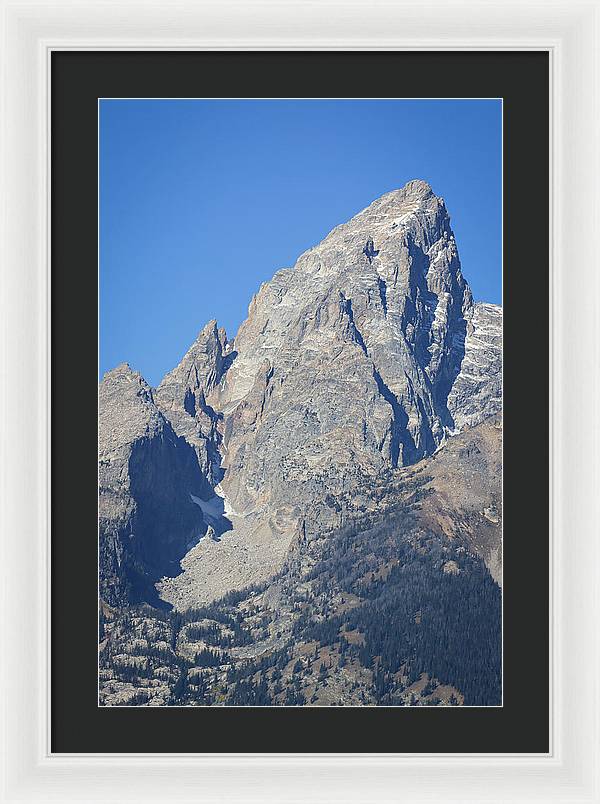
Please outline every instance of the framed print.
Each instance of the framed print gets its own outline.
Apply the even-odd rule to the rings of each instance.
[[[150,6],[139,31],[141,5],[119,6],[120,43],[109,39],[114,23],[87,6],[7,6],[3,145],[6,356],[4,556],[5,586],[6,800],[189,798],[200,784],[205,801],[534,800],[597,801],[597,597],[593,593],[598,435],[594,396],[598,281],[587,236],[597,229],[597,107],[588,66],[598,37],[594,5],[541,8],[521,4],[511,18],[470,6],[469,39],[452,39],[451,30],[467,11],[437,6],[434,41],[421,38],[426,18],[405,5],[352,12],[341,24],[342,46],[320,10],[290,4],[277,9],[236,7],[235,21],[214,6],[181,6],[181,17]],[[86,19],[92,38],[77,33]]]
[[[99,540],[99,704],[103,706],[259,707],[264,706],[502,706],[502,309],[501,302],[502,99],[125,99],[101,98],[98,103],[100,230]],[[285,264],[290,250],[284,241],[270,257],[269,243],[310,237],[320,197],[323,218],[338,215],[340,194],[347,209],[363,174],[368,181],[355,203],[360,209],[375,186],[387,188],[403,170],[448,185],[444,200],[425,179],[412,179],[377,198],[264,284],[262,263]],[[453,177],[460,186],[467,236],[475,231],[486,245],[468,284],[468,260],[461,261],[450,216]],[[163,371],[153,356],[183,347],[183,288],[190,305],[185,356],[159,380],[133,368],[141,360],[154,375]],[[494,301],[474,301],[488,290]],[[120,360],[131,349],[139,360]],[[417,139],[425,155],[419,165]]]
[[[522,275],[518,292],[501,261],[536,260],[528,226],[547,232],[546,204],[533,211],[525,195],[502,190],[527,167],[538,188],[546,182],[548,54],[269,53],[163,54],[56,53],[52,59],[53,117],[64,121],[53,136],[53,243],[57,332],[54,369],[59,452],[67,466],[72,417],[82,416],[77,451],[88,434],[92,462],[54,476],[54,495],[81,502],[81,521],[98,522],[98,541],[75,547],[58,518],[52,556],[59,588],[81,601],[76,614],[54,608],[53,705],[64,714],[51,733],[55,749],[72,750],[84,740],[83,721],[97,720],[93,748],[134,739],[137,708],[176,722],[182,751],[192,728],[198,752],[220,733],[239,751],[260,722],[292,733],[279,748],[296,751],[311,733],[317,751],[342,717],[387,751],[386,731],[405,718],[397,749],[441,750],[448,733],[483,752],[509,746],[541,753],[549,749],[548,633],[527,628],[520,614],[526,604],[536,621],[547,621],[547,524],[542,516],[524,526],[528,504],[538,513],[549,506],[543,459],[536,480],[516,458],[523,433],[514,386],[527,396],[547,382],[545,360],[534,370],[515,340],[524,325],[547,328],[546,307],[524,304],[533,293],[547,299],[548,285],[535,274]],[[98,687],[82,672],[77,692],[67,672],[70,638],[60,624],[75,615],[83,628],[96,573],[99,609]],[[324,74],[368,85],[377,75],[421,75],[415,98],[309,97]],[[99,332],[98,421],[59,392]],[[178,91],[144,99],[141,83],[121,99],[111,90],[110,75],[121,84],[139,58]],[[463,84],[469,73],[496,91],[487,99],[470,87],[465,98],[432,98],[440,64]],[[211,73],[215,98],[194,98],[179,78]],[[81,261],[98,222],[99,272],[81,280]],[[269,98],[230,97],[229,85],[243,74]],[[522,662],[533,668],[539,692],[532,702],[521,682]],[[268,75],[297,84],[297,98],[282,98]],[[460,226],[474,251],[472,270],[460,255]],[[86,87],[100,82],[92,110],[84,117]],[[62,304],[76,284],[79,321]],[[533,533],[527,541],[501,538],[508,526]],[[442,710],[434,749],[426,721]],[[93,477],[99,505],[87,512],[86,493]],[[526,432],[541,457],[547,432]],[[100,156],[86,177],[86,141]],[[99,325],[87,314],[99,291]],[[453,191],[465,223],[451,216]],[[112,718],[120,737],[103,735]],[[502,246],[503,219],[513,234]],[[452,718],[452,708],[461,708],[462,728]]]

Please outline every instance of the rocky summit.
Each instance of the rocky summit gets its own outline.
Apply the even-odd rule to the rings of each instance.
[[[266,652],[289,651],[297,624],[291,600],[301,600],[307,623],[343,616],[345,598],[358,610],[366,600],[354,580],[350,587],[322,565],[347,528],[359,535],[374,527],[382,550],[368,570],[383,580],[399,566],[394,551],[414,550],[422,539],[441,561],[443,585],[460,585],[466,572],[478,573],[496,590],[501,579],[501,497],[502,307],[474,301],[462,271],[446,205],[427,183],[416,180],[378,199],[260,287],[233,341],[211,320],[179,363],[154,390],[125,364],[106,374],[100,385],[100,535],[102,616],[106,620],[103,653],[108,656],[120,640],[124,655],[131,656],[121,613],[142,604],[179,611],[183,617],[206,606],[211,629],[222,635],[225,615],[233,644],[241,638],[239,662],[256,657],[249,643],[266,642]],[[107,668],[103,688],[107,705],[127,701],[132,685]],[[365,702],[378,702],[369,691],[373,672],[358,661],[351,685],[358,684]],[[325,614],[310,604],[314,583],[306,574],[327,579]],[[415,687],[421,675],[394,693],[401,704],[426,699]],[[152,696],[147,685],[139,703],[173,701],[170,681]],[[395,548],[382,533],[384,511],[400,530]],[[176,678],[181,658],[192,662],[192,648],[169,648]],[[250,622],[244,636],[230,623],[259,618],[261,639]],[[441,700],[463,702],[466,694],[457,682]],[[173,625],[160,620],[171,641],[189,642],[186,629],[174,636]],[[225,639],[199,641],[209,652]],[[357,535],[356,566],[365,546]],[[405,656],[406,681],[413,677]],[[422,673],[433,683],[431,668]]]

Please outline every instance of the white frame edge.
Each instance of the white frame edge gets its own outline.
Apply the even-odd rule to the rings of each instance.
[[[600,365],[600,269],[596,244],[600,237],[600,99],[599,94],[600,8],[597,0],[478,0],[441,0],[363,3],[357,0],[231,2],[182,0],[158,5],[147,0],[0,1],[1,158],[0,319],[2,330],[0,409],[0,474],[1,670],[2,730],[0,734],[2,801],[99,801],[340,802],[600,802],[600,629],[600,584],[595,584],[599,565],[600,480],[599,375]],[[552,750],[548,755],[266,755],[58,755],[49,753],[49,689],[49,340],[48,67],[50,50],[61,49],[544,49],[552,53],[551,249],[551,438]],[[546,333],[529,333],[533,358],[536,340]],[[506,266],[510,270],[545,270],[537,266]],[[535,194],[524,176],[523,191]]]

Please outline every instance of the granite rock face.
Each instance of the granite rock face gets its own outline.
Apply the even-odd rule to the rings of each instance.
[[[303,254],[293,269],[279,271],[257,294],[235,339],[236,357],[213,396],[215,407],[224,413],[225,478],[222,485],[235,507],[245,511],[267,501],[276,505],[287,499],[312,500],[324,491],[335,493],[362,476],[375,474],[383,467],[408,465],[433,452],[455,424],[448,407],[448,396],[463,362],[467,321],[473,310],[472,295],[461,273],[457,249],[444,203],[425,182],[411,181],[401,190],[386,194],[348,222],[334,229],[321,244]]]
[[[179,437],[156,406],[151,389],[139,374],[124,363],[104,376],[99,389],[99,513],[100,595],[108,604],[117,606],[143,601],[161,605],[153,585],[159,578],[179,571],[179,561],[207,530],[202,510],[190,499],[190,494],[209,497],[213,491],[200,469],[194,448],[183,438]]]
[[[430,457],[453,435],[486,419],[501,409],[501,307],[475,303],[463,275],[446,205],[425,182],[416,180],[381,197],[300,257],[294,267],[278,271],[257,293],[233,343],[211,320],[176,368],[166,375],[153,395],[139,376],[136,381],[148,397],[141,416],[138,399],[134,413],[113,408],[109,419],[100,419],[101,447],[106,437],[126,457],[144,420],[146,444],[159,439],[180,445],[178,472],[192,471],[190,478],[170,478],[161,498],[168,508],[169,493],[197,524],[210,525],[212,538],[196,539],[182,563],[182,573],[166,572],[157,587],[162,599],[182,610],[214,599],[229,591],[265,581],[280,569],[300,539],[311,540],[334,526],[337,512],[328,502],[370,485],[375,479]],[[123,512],[140,507],[126,470],[120,469],[128,485]],[[118,508],[105,516],[107,533],[122,532],[109,523],[130,520]],[[131,432],[117,421],[119,415],[132,418]],[[188,526],[180,529],[182,543],[191,536]],[[157,524],[150,541],[161,539]],[[196,466],[189,470],[189,453]]]
[[[234,354],[223,329],[218,329],[214,319],[206,325],[176,368],[166,375],[156,390],[155,399],[158,406],[169,420],[177,434],[187,440],[195,448],[201,470],[214,487],[222,477],[220,449],[221,438],[217,425],[221,417],[207,402],[207,398],[218,384]]]
[[[465,343],[465,354],[461,364],[461,368],[448,397],[448,408],[451,414],[456,428],[460,430],[476,425],[484,419],[501,411],[502,405],[502,306],[485,303],[476,303],[467,317],[467,329]]]

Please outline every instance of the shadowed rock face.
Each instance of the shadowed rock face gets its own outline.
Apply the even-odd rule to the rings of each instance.
[[[260,288],[232,345],[213,320],[205,327],[179,365],[163,379],[144,413],[149,424],[158,423],[191,449],[196,459],[197,496],[208,501],[215,486],[230,528],[218,542],[205,538],[186,557],[181,575],[161,583],[161,596],[180,608],[210,600],[228,591],[265,580],[280,568],[299,533],[316,533],[332,525],[325,497],[345,494],[373,482],[380,474],[411,465],[433,454],[451,434],[481,421],[501,408],[501,307],[475,303],[461,272],[459,256],[445,204],[424,181],[412,181],[400,190],[386,194],[299,257],[294,269],[282,269]],[[132,440],[113,419],[101,427],[101,442],[106,426],[118,428],[111,438],[126,445]]]
[[[178,435],[186,439],[195,449],[201,470],[214,486],[220,481],[222,474],[219,450],[221,439],[217,425],[221,416],[207,403],[206,398],[218,384],[233,356],[233,352],[223,329],[218,329],[214,319],[206,325],[177,367],[166,375],[155,392],[155,399],[158,406],[169,420]]]
[[[194,448],[177,434],[155,405],[151,390],[140,375],[124,363],[105,375],[99,389],[99,499],[100,589],[102,598],[112,606],[143,601],[160,604],[153,584],[161,577],[179,572],[179,561],[207,530],[201,509],[192,502],[190,494],[208,497],[213,493],[201,472]]]

